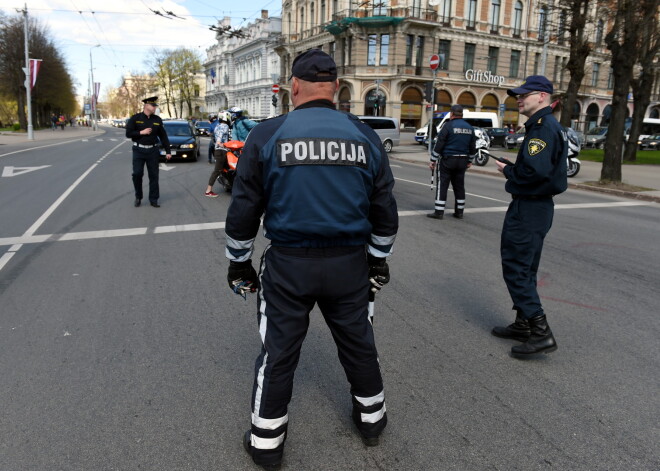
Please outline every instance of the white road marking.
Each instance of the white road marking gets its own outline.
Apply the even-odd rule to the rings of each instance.
[[[172,166],[168,167],[165,163],[160,163],[159,167],[160,169],[165,171],[169,171],[175,168],[176,167]]]
[[[472,196],[492,201],[507,203],[507,201],[488,197],[485,196],[468,193],[466,191],[466,195]],[[428,187],[430,187],[430,183],[429,182],[423,183],[419,182],[395,177],[395,180],[411,183]],[[450,187],[448,191],[453,191]]]
[[[30,151],[37,149],[47,148],[49,147],[61,145],[74,142],[78,142],[78,139],[74,139],[76,140],[65,141],[53,144],[46,145],[42,146],[32,147],[25,149],[15,151],[4,154],[0,154],[0,157],[3,157],[18,153]]]
[[[206,223],[175,225],[157,226],[151,230],[147,227],[78,232],[59,234],[48,234],[36,235],[27,233],[22,236],[5,238],[0,238],[0,246],[14,246],[20,249],[20,244],[31,244],[47,242],[59,242],[77,240],[85,240],[144,235],[224,229],[225,225],[224,221]],[[624,202],[592,203],[570,204],[557,204],[554,209],[566,210],[575,209],[584,209],[644,206],[657,206],[658,203],[638,201]],[[498,212],[506,212],[506,206],[494,207],[466,208],[465,212],[470,214]],[[429,210],[398,211],[399,217],[418,216],[426,214]]]
[[[50,167],[52,165],[43,165],[45,166],[33,167],[19,167],[7,166],[3,168],[2,177],[12,177],[20,175],[34,171]]]
[[[84,179],[99,163],[95,163],[86,171],[61,195],[23,235],[21,238],[31,237],[46,220],[59,206]],[[11,249],[0,258],[0,271],[4,267],[17,251],[20,249],[23,242],[18,241],[8,245],[14,246]],[[109,155],[118,147],[124,143],[120,143],[98,160],[101,161]],[[10,250],[15,249],[14,251]]]

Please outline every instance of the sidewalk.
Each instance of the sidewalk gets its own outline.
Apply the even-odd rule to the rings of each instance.
[[[602,188],[586,185],[585,182],[599,181],[602,163],[587,161],[581,161],[581,169],[577,176],[568,179],[570,188],[606,193],[618,196],[660,203],[660,166],[650,165],[622,165],[622,177],[623,183],[653,189],[649,191],[635,192]],[[392,160],[398,160],[428,165],[429,159],[428,150],[418,144],[414,146],[409,145],[413,137],[407,133],[401,133],[401,147],[395,147],[390,156]],[[467,171],[471,172],[502,177],[491,158],[488,163],[482,167],[474,165]],[[488,151],[497,156],[505,157],[511,160],[515,160],[515,154],[505,151],[499,147],[493,147]]]
[[[92,131],[92,127],[85,127],[73,126],[75,127],[66,126],[64,130],[58,127],[56,130],[46,129],[34,130],[34,141],[28,140],[26,132],[8,132],[6,131],[0,132],[0,145],[7,145],[31,143],[37,142],[42,143],[46,141],[54,141],[68,139],[73,139],[89,137],[98,137],[106,132],[101,126],[98,131]]]

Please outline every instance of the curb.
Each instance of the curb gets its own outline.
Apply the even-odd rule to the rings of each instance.
[[[580,183],[571,183],[569,179],[568,187],[574,189],[583,190],[607,194],[625,198],[651,202],[660,203],[660,196],[649,195],[639,192],[633,192],[629,191],[597,187]],[[494,172],[473,166],[469,170],[469,172],[503,178],[505,177],[497,171]],[[395,157],[390,155],[391,159],[419,165],[427,166],[427,162],[421,162],[418,160],[408,159]]]

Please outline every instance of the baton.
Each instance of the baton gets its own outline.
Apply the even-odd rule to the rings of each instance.
[[[370,290],[372,289],[369,289],[369,293],[368,314],[368,319],[373,327],[374,308],[375,297],[375,293]]]
[[[434,179],[435,169],[432,169],[431,172],[431,182],[430,189],[433,190],[434,186]]]

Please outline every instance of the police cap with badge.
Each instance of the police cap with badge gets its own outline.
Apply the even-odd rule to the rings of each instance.
[[[549,94],[553,94],[553,85],[545,76],[539,75],[533,75],[527,77],[521,86],[513,89],[507,90],[507,95],[514,97],[535,91],[544,92]]]
[[[141,101],[145,104],[148,104],[156,106],[158,106],[158,96],[154,96],[152,97],[146,98]]]

